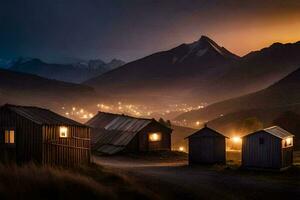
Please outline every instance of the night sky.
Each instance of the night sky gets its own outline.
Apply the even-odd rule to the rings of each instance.
[[[118,58],[128,61],[145,56],[156,51],[165,50],[185,42],[191,42],[198,39],[202,35],[207,35],[236,54],[243,55],[252,50],[256,50],[276,42],[294,42],[300,40],[300,0],[248,0],[244,1],[234,0],[225,1],[221,0],[0,0],[0,58],[11,58],[21,56],[38,57],[48,61],[65,61],[69,58],[83,59],[100,58],[107,60],[113,58]]]

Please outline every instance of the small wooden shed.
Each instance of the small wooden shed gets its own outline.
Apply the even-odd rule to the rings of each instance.
[[[188,141],[189,151],[189,164],[211,164],[218,163],[222,164],[226,163],[226,136],[225,136],[218,132],[212,129],[207,127],[207,125],[205,125],[205,127],[191,135],[187,137]]]
[[[247,135],[243,137],[242,146],[242,167],[247,168],[275,169],[280,170],[290,167],[293,163],[293,135],[287,131],[277,126],[273,126]]]
[[[20,164],[28,162],[34,162],[38,164],[72,166],[90,162],[90,128],[73,120],[66,118],[46,109],[36,107],[24,106],[19,106],[6,104],[6,105],[0,107],[0,161],[5,162],[15,162]]]
[[[85,124],[91,127],[91,138],[92,150],[99,153],[108,154],[114,154],[120,152],[135,152],[148,151],[167,150],[171,150],[171,137],[172,129],[167,127],[153,119],[138,118],[130,116],[103,112],[97,112],[99,113]]]

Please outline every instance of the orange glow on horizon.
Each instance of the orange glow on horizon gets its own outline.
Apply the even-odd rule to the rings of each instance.
[[[219,20],[215,20],[205,26],[207,28],[204,32],[200,27],[193,30],[186,35],[182,34],[178,40],[186,43],[195,41],[199,39],[201,35],[206,35],[220,45],[239,56],[243,56],[253,51],[256,51],[269,46],[276,42],[283,43],[294,43],[300,41],[300,12],[296,12],[276,13],[269,13],[268,15],[262,16],[258,14],[256,16],[252,13],[247,15],[247,13],[236,18],[236,16],[226,16],[221,24]],[[195,19],[189,19],[192,20],[191,24],[196,24]],[[199,16],[200,23],[202,21]]]

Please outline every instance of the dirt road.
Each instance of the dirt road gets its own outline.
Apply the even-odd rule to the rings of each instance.
[[[118,173],[124,174],[140,184],[142,188],[143,186],[155,193],[163,199],[252,199],[287,199],[289,198],[300,199],[300,169],[296,168],[286,172],[281,173],[267,172],[252,172],[235,169],[227,169],[221,166],[208,166],[188,167],[186,160],[172,162],[154,161],[149,161],[130,159],[123,157],[94,157],[94,162]]]

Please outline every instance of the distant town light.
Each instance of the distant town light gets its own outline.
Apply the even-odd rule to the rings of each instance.
[[[179,151],[183,152],[184,151],[184,147],[182,146],[180,146],[179,149]]]
[[[198,122],[197,120],[196,125],[199,126],[200,124],[199,120]]]
[[[76,109],[76,107],[73,107],[72,110],[75,111]]]
[[[87,119],[88,117],[86,113],[85,115],[83,115],[82,119],[83,117],[83,119]]]

